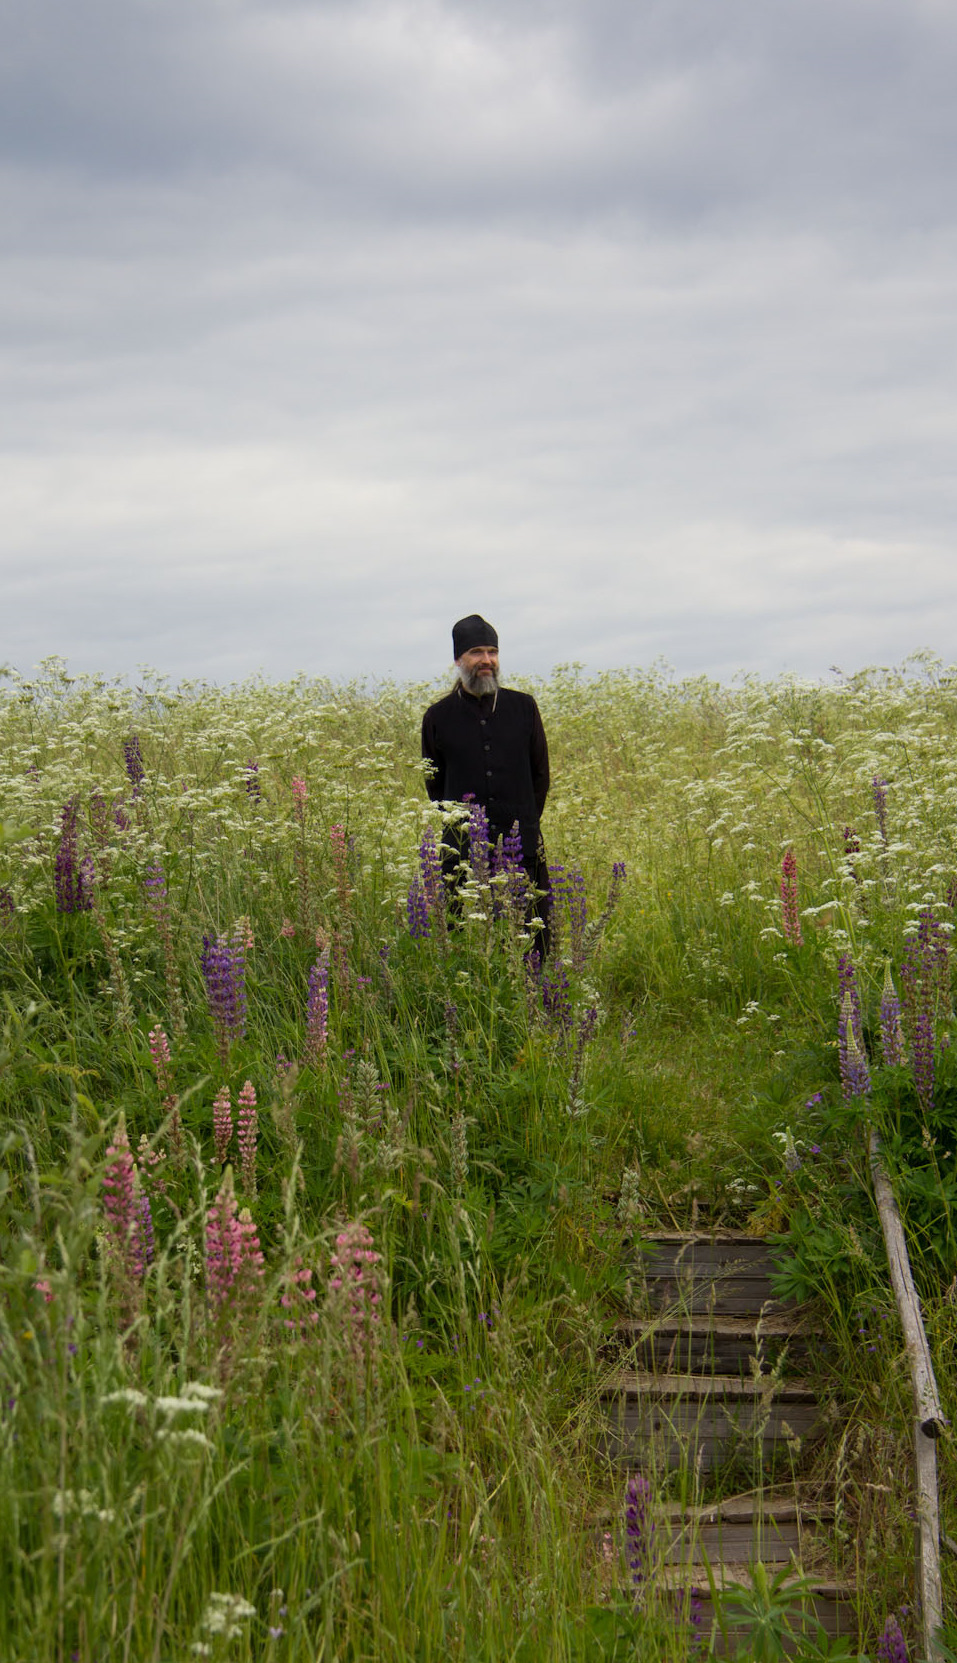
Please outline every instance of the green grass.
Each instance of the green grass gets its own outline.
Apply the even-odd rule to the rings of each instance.
[[[879,1003],[886,959],[898,974],[921,909],[931,907],[949,941],[957,865],[957,680],[921,661],[827,686],[747,681],[733,688],[624,671],[588,680],[571,667],[536,688],[551,746],[554,786],[543,823],[550,861],[582,874],[591,930],[576,947],[571,913],[562,915],[565,1020],[527,975],[521,931],[478,893],[464,928],[412,939],[404,905],[424,829],[441,823],[424,796],[417,722],[434,689],[296,683],[221,688],[71,679],[55,661],[0,696],[0,1125],[0,1324],[0,1655],[5,1659],[342,1659],[686,1657],[690,1635],[662,1600],[633,1609],[617,1531],[610,1564],[589,1521],[623,1486],[594,1454],[603,1340],[629,1303],[624,1231],[728,1223],[780,1235],[788,1285],[818,1304],[831,1337],[830,1380],[851,1417],[820,1458],[826,1481],[841,1484],[848,1561],[862,1570],[864,1635],[874,1641],[887,1612],[911,1603],[907,1509],[909,1414],[893,1312],[873,1349],[867,1322],[887,1304],[886,1271],[867,1184],[863,1105],[844,1105],[837,1069],[838,958],[853,957],[876,1082],[872,1100],[905,1212],[944,1401],[954,1411],[954,1107],[950,973],[936,986],[934,1103],[916,1093],[909,1069],[880,1070]],[[205,1272],[207,1216],[222,1182],[213,1139],[213,1098],[250,1080],[259,1099],[256,1184],[245,1192],[235,1138],[228,1157],[265,1257],[262,1278],[217,1315]],[[121,1117],[151,1206],[156,1250],[144,1277],[130,1277],[110,1236],[103,1184]],[[358,1354],[330,1284],[337,1233],[361,1219],[381,1256],[377,1343]],[[245,1033],[218,1047],[200,968],[202,938],[248,932]],[[54,877],[68,801],[77,807],[77,861],[92,859],[91,910],[58,911]],[[324,950],[330,963],[326,1049],[308,1056],[309,976]],[[796,856],[803,943],[784,938],[779,884],[785,848]],[[281,1300],[297,1270],[310,1276],[301,1334]],[[940,1448],[945,1526],[955,1535],[953,1446]],[[161,1026],[170,1039],[170,1081],[157,1080],[148,1034]],[[617,860],[629,872],[618,906],[597,930]],[[136,734],[146,773],[134,792],[123,745]],[[874,777],[888,782],[885,831],[875,818]],[[633,1215],[623,1223],[616,1203],[628,1169]],[[789,1133],[802,1164],[783,1160]]]

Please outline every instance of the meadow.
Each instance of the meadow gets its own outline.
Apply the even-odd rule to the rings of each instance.
[[[0,1652],[3,1663],[182,1663],[190,1657],[308,1661],[690,1658],[708,1646],[650,1587],[633,1588],[623,1480],[602,1453],[597,1406],[615,1322],[634,1307],[635,1242],[652,1230],[735,1225],[779,1244],[782,1289],[815,1304],[832,1342],[823,1387],[841,1407],[817,1461],[840,1504],[839,1543],[859,1589],[862,1642],[875,1656],[893,1616],[915,1656],[909,1386],[867,1169],[867,1126],[877,1124],[906,1225],[944,1406],[953,1415],[957,1330],[957,1108],[951,954],[957,887],[957,672],[920,658],[827,683],[677,681],[662,669],[586,676],[572,665],[533,685],[550,742],[553,784],[543,824],[555,896],[553,952],[542,965],[532,951],[520,878],[471,825],[471,871],[460,918],[449,915],[435,865],[444,816],[426,800],[418,722],[436,687],[253,683],[227,688],[71,677],[58,660],[0,682]],[[944,1529],[957,1537],[957,1467],[951,1436],[939,1448]],[[957,1610],[957,1560],[948,1559],[945,1595]]]

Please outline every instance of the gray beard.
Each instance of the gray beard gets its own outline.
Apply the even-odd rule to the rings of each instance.
[[[466,692],[476,697],[494,693],[498,690],[500,685],[498,677],[495,673],[483,674],[469,670],[463,666],[457,666],[460,681]]]

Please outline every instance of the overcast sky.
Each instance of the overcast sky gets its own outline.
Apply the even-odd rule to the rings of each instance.
[[[0,659],[24,669],[57,652],[75,669],[231,680],[252,674],[433,677],[450,663],[452,620],[477,609],[499,627],[505,671],[536,675],[570,659],[593,669],[668,661],[680,674],[850,670],[929,648],[953,663],[957,586],[957,4],[949,0],[115,0],[0,0]]]

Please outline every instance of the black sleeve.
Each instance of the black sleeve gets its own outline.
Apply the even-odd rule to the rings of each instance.
[[[423,758],[431,765],[426,771],[426,787],[431,801],[442,801],[445,795],[444,788],[445,772],[444,763],[439,751],[435,723],[430,709],[423,717],[421,746]]]
[[[541,716],[535,703],[530,746],[530,758],[533,787],[539,819],[544,809],[550,783],[550,775],[547,743]]]

